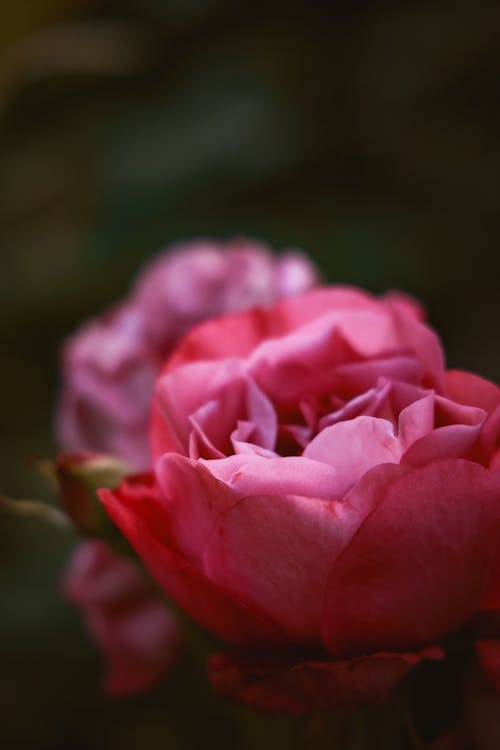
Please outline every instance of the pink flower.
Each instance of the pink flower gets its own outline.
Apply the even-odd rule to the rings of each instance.
[[[148,468],[150,464],[148,433],[150,405],[154,383],[163,359],[183,335],[194,325],[213,316],[258,305],[266,305],[304,291],[317,283],[317,274],[311,263],[300,253],[291,251],[276,259],[263,244],[243,239],[220,243],[204,240],[178,244],[152,261],[140,275],[130,296],[122,303],[86,325],[69,339],[63,352],[61,397],[57,414],[57,430],[61,444],[66,450],[77,451],[88,450],[111,454],[123,458],[134,469]]]
[[[419,661],[442,656],[441,646],[497,597],[492,585],[500,531],[500,472],[495,469],[498,453],[500,389],[470,373],[445,371],[442,350],[435,333],[420,320],[420,310],[408,300],[394,295],[379,300],[356,289],[336,287],[309,293],[275,305],[209,321],[192,330],[168,359],[156,386],[153,415],[154,477],[126,479],[116,491],[99,491],[108,512],[168,594],[199,623],[238,648],[209,660],[212,684],[219,691],[263,708],[301,712],[338,705],[382,700]]]
[[[87,629],[105,657],[107,664],[107,673],[104,684],[105,691],[117,695],[128,694],[148,688],[163,678],[173,667],[181,646],[179,631],[175,617],[156,594],[152,584],[133,562],[113,554],[103,542],[93,540],[81,543],[76,549],[64,577],[64,591],[68,599],[82,609]]]

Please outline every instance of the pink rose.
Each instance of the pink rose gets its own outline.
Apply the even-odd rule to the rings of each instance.
[[[500,389],[470,373],[445,371],[441,346],[434,332],[420,321],[419,309],[401,296],[378,299],[355,289],[335,287],[302,295],[274,306],[214,319],[192,330],[167,360],[156,386],[153,416],[154,475],[147,481],[131,477],[113,491],[99,491],[106,509],[166,592],[198,622],[237,648],[211,658],[208,666],[215,689],[263,708],[301,712],[383,699],[420,660],[443,656],[442,647],[497,595],[492,588],[500,531],[500,473],[497,469]]]
[[[171,611],[156,594],[153,586],[134,563],[111,552],[105,544],[96,540],[82,542],[77,548],[65,574],[63,586],[66,597],[82,609],[87,629],[102,652],[107,664],[107,673],[104,683],[105,690],[116,695],[128,694],[148,688],[162,679],[173,667],[181,646],[180,636],[176,620]]]
[[[57,431],[61,445],[67,450],[103,452],[123,458],[134,469],[148,468],[150,464],[148,433],[150,405],[154,383],[163,360],[182,336],[194,325],[213,316],[258,305],[266,305],[309,289],[317,282],[317,273],[310,261],[298,252],[290,251],[276,258],[263,244],[242,239],[221,243],[204,240],[178,244],[149,263],[139,277],[129,297],[122,303],[86,325],[69,339],[63,351],[61,396],[57,416]]]
[[[300,252],[290,251],[280,257],[274,257],[265,245],[242,239],[223,243],[203,240],[176,245],[146,266],[127,299],[101,317],[87,324],[68,341],[63,352],[62,388],[57,418],[59,440],[66,450],[106,453],[113,455],[64,454],[57,465],[63,505],[79,530],[91,536],[102,532],[102,508],[93,501],[97,486],[113,486],[112,475],[123,468],[112,456],[121,458],[134,468],[149,467],[151,462],[148,435],[151,401],[154,382],[164,358],[174,345],[195,323],[228,310],[240,310],[253,305],[265,305],[300,292],[316,284],[317,274],[312,264]],[[82,609],[90,631],[108,661],[107,689],[114,693],[147,688],[171,667],[178,649],[179,637],[175,629],[175,619],[163,599],[148,584],[142,573],[102,544],[84,543],[77,551],[66,578],[65,589],[70,599]],[[141,600],[137,604],[137,591],[141,591]],[[114,594],[112,586],[116,584],[119,588]]]

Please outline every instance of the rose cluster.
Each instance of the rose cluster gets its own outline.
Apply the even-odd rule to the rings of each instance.
[[[194,620],[231,646],[208,660],[210,678],[215,690],[259,708],[299,713],[382,701],[420,664],[444,659],[450,646],[476,654],[490,682],[500,688],[500,391],[494,384],[467,372],[446,370],[440,342],[414,301],[397,293],[378,298],[354,288],[333,286],[295,294],[275,294],[283,301],[256,300],[257,304],[183,329],[179,344],[156,360],[150,439],[151,458],[148,471],[126,477],[118,487],[98,490],[103,506],[166,594]],[[104,395],[105,379],[97,391],[104,404],[85,424],[102,435],[134,436],[134,430],[123,430],[123,418],[135,408],[133,390],[127,392],[127,410]],[[117,337],[120,356],[142,362],[142,354]],[[104,371],[124,373],[125,382],[135,367],[114,370],[106,361]],[[158,331],[165,318],[153,316]],[[98,426],[106,418],[110,431]]]

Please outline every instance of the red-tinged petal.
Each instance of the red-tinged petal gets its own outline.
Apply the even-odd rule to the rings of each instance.
[[[413,443],[401,458],[401,464],[412,466],[422,466],[438,459],[461,458],[466,458],[476,442],[481,432],[481,424],[473,426],[458,424],[437,428],[426,436]]]
[[[193,328],[182,340],[177,348],[165,363],[162,374],[174,371],[180,367],[193,362],[245,357],[263,340],[271,336],[279,336],[285,327],[284,321],[279,313],[284,302],[273,307],[273,315],[263,308],[257,308],[212,319]]]
[[[480,408],[490,413],[500,404],[500,388],[493,383],[472,373],[458,370],[451,370],[446,373],[446,396],[453,401],[463,404]]]
[[[393,319],[396,334],[399,339],[401,348],[410,350],[416,354],[425,372],[424,386],[435,388],[438,392],[442,392],[444,387],[444,358],[440,341],[436,333],[424,324],[404,315],[394,312]]]
[[[481,449],[485,458],[485,463],[490,465],[491,468],[500,468],[500,406],[497,406],[488,417],[483,428],[480,440]]]
[[[169,526],[173,543],[183,557],[201,569],[205,548],[214,527],[215,520],[221,512],[239,502],[241,495],[234,491],[225,483],[216,478],[203,463],[170,452],[163,456],[157,464],[157,477],[160,502],[169,521]]]
[[[443,657],[440,649],[430,648],[420,653],[378,653],[342,661],[308,661],[296,662],[241,654],[234,652],[213,654],[208,661],[209,679],[215,691],[226,697],[247,703],[260,710],[304,714],[341,708],[352,708],[365,704],[383,702],[402,679],[424,659],[434,659]]]
[[[204,575],[167,545],[157,534],[157,529],[151,518],[144,520],[143,504],[129,502],[127,495],[127,484],[123,483],[117,491],[100,490],[99,495],[109,515],[129,541],[159,584],[170,597],[190,616],[201,625],[225,640],[237,644],[274,643],[284,642],[285,638],[275,626],[228,594],[219,586],[207,579]]]
[[[377,309],[381,304],[377,299],[362,291],[352,288],[338,286],[333,288],[316,289],[278,303],[271,309],[257,308],[208,321],[191,330],[183,340],[165,365],[165,370],[170,370],[189,362],[204,359],[216,359],[247,356],[260,342],[268,338],[280,336],[333,310],[350,310]]]
[[[422,399],[407,407],[400,415],[400,434],[408,447],[400,462],[404,464],[414,466],[421,466],[438,459],[455,458],[469,458],[479,438],[487,416],[484,409],[460,404],[443,397],[430,394]],[[432,407],[432,423],[427,431],[420,435],[416,429],[408,431],[408,418],[416,425],[414,413],[423,412],[422,407],[425,404]],[[434,423],[437,429],[431,428]],[[425,419],[423,425],[425,431]]]
[[[447,459],[416,470],[398,466],[404,473],[387,488],[383,499],[368,517],[333,568],[328,587],[324,626],[325,643],[333,655],[340,656],[386,649],[409,650],[439,640],[466,623],[475,613],[488,581],[498,543],[500,528],[500,476],[468,461]]]
[[[379,500],[379,489],[399,467],[387,465],[381,473],[379,484],[372,482],[365,490],[362,481],[342,502],[290,495],[249,495],[219,515],[205,553],[205,568],[210,577],[239,599],[275,622],[297,642],[310,644],[320,642],[324,599],[329,573],[336,558],[352,538],[362,521]]]

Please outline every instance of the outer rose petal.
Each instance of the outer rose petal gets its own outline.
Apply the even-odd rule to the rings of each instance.
[[[446,396],[453,401],[470,406],[478,407],[490,413],[500,404],[500,388],[493,383],[474,374],[458,370],[451,370],[446,373]]]
[[[174,665],[181,646],[181,638],[176,617],[145,574],[129,560],[116,555],[101,541],[88,541],[79,545],[71,560],[63,582],[64,591],[68,599],[82,609],[87,628],[105,657],[108,667],[104,685],[105,689],[114,694],[124,694],[149,688],[163,678]]]
[[[287,640],[275,626],[228,594],[220,587],[209,580],[157,535],[158,529],[148,516],[148,497],[151,488],[144,487],[144,501],[140,502],[137,487],[131,500],[129,482],[125,481],[114,491],[103,489],[99,491],[100,498],[112,519],[128,539],[151,573],[165,591],[184,611],[205,628],[232,644],[279,643]]]
[[[166,454],[158,461],[156,471],[161,504],[169,521],[170,533],[177,549],[183,558],[200,568],[203,567],[203,556],[217,517],[221,512],[239,502],[241,497],[226,484],[218,479],[200,462],[175,454]]]
[[[262,710],[286,712],[299,714],[330,710],[341,707],[349,708],[368,703],[383,702],[403,678],[424,659],[436,659],[442,656],[440,649],[430,648],[418,653],[378,653],[343,661],[314,661],[290,662],[255,658],[236,653],[217,653],[208,658],[209,677],[213,688],[222,695],[242,701]]]
[[[445,460],[417,469],[398,467],[402,474],[387,490],[384,498],[361,527],[334,567],[329,584],[324,623],[324,639],[329,650],[336,656],[387,649],[408,650],[439,640],[465,623],[474,614],[488,581],[498,543],[500,528],[500,475],[464,460]],[[372,470],[374,479],[380,468]]]
[[[392,319],[393,323],[388,329],[396,339],[390,341],[392,347],[397,340],[399,347],[416,352],[427,365],[431,380],[441,384],[443,375],[443,359],[439,342],[434,332],[414,319],[398,313],[391,304],[378,299],[358,289],[337,286],[332,288],[314,290],[276,304],[269,310],[257,309],[216,319],[198,326],[185,337],[166,364],[163,372],[170,371],[184,364],[197,360],[247,356],[262,342],[270,338],[285,336],[325,315],[333,315],[340,323],[345,316],[360,315],[365,321],[371,314],[375,319],[386,317]],[[381,337],[381,320],[376,327]],[[361,336],[363,332],[358,325],[357,333]],[[369,347],[369,341],[364,337],[365,345]]]
[[[337,557],[350,541],[365,517],[371,512],[379,500],[379,492],[398,468],[387,464],[379,476],[379,481],[370,483],[367,488],[361,481],[342,502],[290,495],[249,495],[218,514],[203,561],[208,575],[239,599],[277,623],[296,643],[319,644],[325,594],[329,573]],[[269,459],[261,459],[264,467]]]
[[[399,313],[406,315],[408,317],[413,318],[419,321],[424,321],[426,318],[426,311],[420,302],[412,296],[397,290],[391,290],[383,295],[382,299],[396,308]]]

